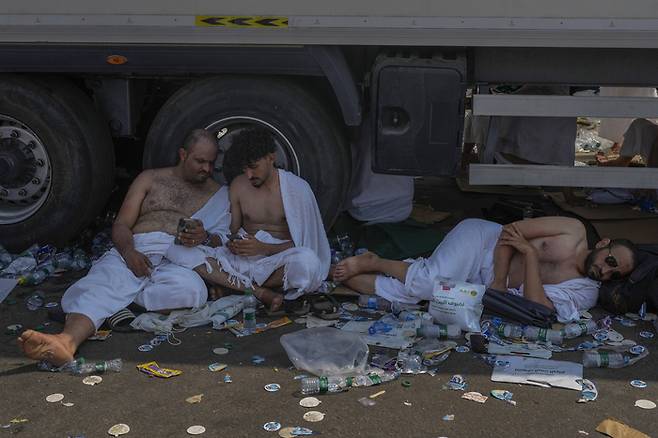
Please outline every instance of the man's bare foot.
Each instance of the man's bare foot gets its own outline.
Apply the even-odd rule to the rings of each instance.
[[[377,262],[379,261],[379,257],[375,254],[371,252],[367,252],[362,254],[344,259],[337,264],[333,276],[334,280],[340,281],[344,281],[354,276],[359,274],[377,272]]]
[[[27,330],[18,337],[18,345],[26,356],[31,359],[38,360],[46,360],[56,366],[61,366],[73,360],[74,350],[64,336],[60,334],[54,335],[37,332],[33,330]]]
[[[270,289],[262,287],[256,287],[254,290],[254,296],[266,305],[268,306],[271,312],[277,311],[281,308],[283,301],[284,295],[277,293]]]

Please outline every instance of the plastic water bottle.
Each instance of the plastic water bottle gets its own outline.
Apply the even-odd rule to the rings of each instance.
[[[77,271],[86,269],[90,266],[90,262],[84,251],[80,249],[76,249],[73,254],[73,260],[71,266],[71,270]]]
[[[388,371],[379,373],[372,373],[365,375],[358,375],[354,377],[328,377],[324,376],[318,377],[308,377],[301,380],[301,393],[305,395],[342,392],[350,387],[363,387],[376,385],[396,379],[400,375],[396,372],[392,372]]]
[[[506,338],[517,339],[521,339],[524,335],[524,331],[522,326],[513,324],[505,323],[501,323],[496,327],[496,331],[498,335]]]
[[[55,269],[54,265],[49,261],[38,266],[36,270],[20,277],[17,284],[26,286],[31,285],[36,285],[42,283],[46,279],[51,276]]]
[[[572,339],[595,332],[598,328],[598,324],[594,320],[590,319],[585,322],[577,322],[566,324],[563,330],[564,332],[564,337],[567,339]]]
[[[108,372],[106,371],[120,372],[122,368],[122,360],[118,358],[113,360],[97,362],[86,362],[84,358],[79,358],[60,367],[60,371],[68,372],[74,375],[81,375],[101,373]]]
[[[373,295],[360,295],[358,301],[358,305],[363,308],[371,309],[376,310],[389,311],[391,308],[391,302],[381,297]]]
[[[626,354],[618,352],[613,352],[593,350],[583,351],[582,363],[584,367],[593,368],[597,367],[600,368],[620,368],[625,367],[635,362],[636,357],[632,358],[630,354]]]
[[[562,345],[564,338],[562,331],[555,330],[542,328],[533,326],[526,326],[523,331],[523,334],[526,339],[532,341],[550,342],[556,345]]]
[[[432,324],[422,324],[420,328],[416,331],[418,335],[426,338],[444,339],[451,338],[459,338],[461,335],[461,331],[460,327],[456,325]]]
[[[53,263],[57,269],[67,270],[70,269],[73,263],[73,257],[67,252],[61,252],[56,254],[53,258]]]
[[[256,327],[256,319],[257,299],[254,297],[252,288],[247,288],[245,292],[245,297],[243,303],[243,326],[244,330],[250,332],[250,333],[254,331]]]

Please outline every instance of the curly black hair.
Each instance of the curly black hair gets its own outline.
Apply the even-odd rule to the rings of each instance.
[[[231,138],[231,146],[229,150],[234,151],[234,155],[231,160],[233,165],[237,165],[240,169],[244,169],[269,154],[276,152],[276,146],[272,136],[268,131],[263,128],[254,127],[244,129]]]

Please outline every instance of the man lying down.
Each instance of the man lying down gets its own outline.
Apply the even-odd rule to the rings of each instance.
[[[461,222],[449,233],[429,258],[401,261],[383,259],[370,252],[345,259],[336,265],[332,278],[363,294],[376,294],[392,301],[411,303],[432,299],[434,280],[440,277],[486,285],[490,288],[516,294],[555,310],[560,321],[566,322],[578,319],[581,311],[589,309],[597,303],[598,291],[601,281],[625,277],[631,273],[637,262],[637,251],[633,243],[625,239],[601,239],[592,250],[588,248],[585,227],[579,220],[565,217],[542,217],[515,222],[505,226],[479,219],[468,219]]]

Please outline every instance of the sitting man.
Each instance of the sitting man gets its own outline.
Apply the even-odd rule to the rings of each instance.
[[[630,241],[602,239],[593,250],[588,249],[585,228],[581,222],[575,219],[562,217],[544,217],[515,222],[504,227],[495,223],[478,219],[468,219],[461,222],[449,233],[428,259],[420,258],[410,262],[381,259],[370,252],[343,260],[335,268],[333,278],[362,293],[376,294],[389,300],[410,303],[432,299],[435,279],[442,278],[487,285],[492,288],[517,294],[555,310],[559,320],[564,322],[578,319],[580,311],[593,307],[597,302],[599,282],[628,275],[634,269],[637,259],[636,249]]]
[[[240,291],[252,288],[255,296],[269,306],[271,311],[279,310],[284,296],[272,290],[281,287],[287,292],[286,299],[294,299],[307,292],[314,292],[327,276],[330,265],[330,249],[319,210],[313,193],[306,181],[287,171],[274,168],[276,147],[270,134],[263,129],[253,128],[243,130],[233,136],[230,150],[231,158],[243,172],[232,180],[230,187],[231,215],[231,237],[225,246],[214,248],[191,248],[171,247],[167,255],[170,260],[195,270],[210,284]]]
[[[63,332],[53,335],[27,330],[17,340],[26,357],[39,360],[47,360],[57,366],[71,361],[80,344],[93,334],[104,320],[134,302],[152,311],[201,306],[207,299],[207,289],[203,280],[193,271],[169,262],[164,256],[169,246],[181,246],[174,243],[180,218],[194,218],[197,226],[177,236],[182,244],[191,247],[198,245],[216,246],[221,243],[219,237],[211,233],[227,233],[230,223],[228,191],[210,178],[217,154],[216,140],[208,131],[197,129],[188,136],[179,150],[180,161],[177,166],[143,171],[131,185],[113,226],[112,237],[115,247],[102,256],[91,268],[88,275],[71,286],[62,297],[62,308],[67,315]]]

